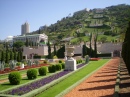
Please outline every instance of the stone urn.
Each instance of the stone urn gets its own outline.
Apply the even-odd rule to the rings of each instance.
[[[76,60],[73,58],[72,57],[74,54],[74,48],[75,50],[74,46],[70,46],[70,45],[66,47],[67,56],[70,58],[67,58],[66,62],[65,60],[65,70],[69,70],[73,71],[77,69],[76,64]]]
[[[65,49],[67,50],[67,56],[72,57],[74,54],[74,48],[75,50],[74,46],[69,46]]]

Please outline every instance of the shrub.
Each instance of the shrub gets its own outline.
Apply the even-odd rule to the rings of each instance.
[[[17,64],[15,65],[20,66],[21,62],[17,62]]]
[[[59,63],[62,63],[62,60],[59,60]]]
[[[48,68],[49,72],[52,73],[56,72],[56,66],[54,65],[50,65]]]
[[[47,64],[47,60],[43,60],[45,61],[43,63]]]
[[[15,85],[21,84],[20,83],[21,79],[21,75],[20,72],[16,71],[12,72],[11,72],[8,77],[10,84]]]
[[[37,73],[38,75],[37,69],[32,68],[34,69],[30,69],[27,71],[27,75],[28,79],[33,79],[37,78]]]
[[[56,70],[59,71],[62,69],[62,65],[61,64],[57,64],[56,66]]]
[[[57,59],[57,58],[56,54],[54,57],[53,55],[53,59]]]
[[[65,63],[61,63],[62,69],[66,68],[65,67]]]
[[[37,70],[39,70],[39,74],[42,75],[46,75],[47,73],[47,67],[42,67]]]

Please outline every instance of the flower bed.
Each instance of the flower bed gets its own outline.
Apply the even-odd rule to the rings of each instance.
[[[14,89],[4,92],[4,94],[17,95],[22,95],[27,93],[35,89],[42,87],[47,84],[65,75],[71,72],[72,71],[64,71],[60,72],[51,76],[44,78],[39,80],[26,85],[24,85],[20,87]],[[77,69],[85,65],[86,64],[81,64],[77,66]]]
[[[100,60],[100,58],[90,58],[90,61],[96,61]]]
[[[20,68],[19,66],[15,68],[15,72],[16,71],[25,70],[32,68],[37,68],[43,66],[48,66],[48,64],[40,64],[38,65],[26,66],[23,67],[25,68]],[[10,73],[10,72],[14,71],[14,70],[10,70],[10,68],[6,68],[2,71],[0,71],[0,74]]]

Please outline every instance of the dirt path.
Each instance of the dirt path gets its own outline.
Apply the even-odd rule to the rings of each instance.
[[[113,97],[114,89],[116,80],[117,72],[118,67],[120,60],[119,58],[113,58],[115,59],[111,59],[108,63],[95,73],[84,81],[79,85],[72,90],[67,94],[63,97]]]

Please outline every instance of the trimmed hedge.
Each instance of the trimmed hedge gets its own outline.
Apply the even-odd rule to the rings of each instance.
[[[8,77],[10,84],[15,85],[16,85],[20,84],[21,78],[22,78],[20,72],[16,71],[12,72],[11,72]]]
[[[61,63],[62,69],[66,68],[65,67],[65,63]]]
[[[41,67],[37,70],[39,71],[39,75],[46,75],[47,73],[47,67]]]
[[[111,57],[111,53],[105,53],[103,54],[97,54],[98,57]]]
[[[54,65],[56,66],[56,70],[59,71],[62,69],[62,65],[60,64],[56,64],[58,65]]]
[[[27,71],[27,75],[28,79],[33,79],[37,78],[38,72],[36,71],[38,70],[33,68],[28,70]]]

